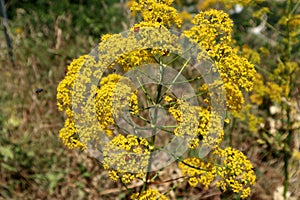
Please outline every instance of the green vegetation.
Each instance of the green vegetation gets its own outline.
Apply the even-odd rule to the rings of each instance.
[[[127,199],[128,195],[120,183],[107,180],[109,176],[95,158],[87,152],[76,150],[69,150],[63,146],[58,136],[58,132],[63,126],[65,117],[57,110],[56,87],[65,75],[66,68],[75,58],[87,53],[99,43],[101,34],[110,33],[118,33],[129,28],[132,23],[125,0],[63,0],[57,1],[35,0],[11,0],[6,2],[6,7],[9,21],[9,31],[13,44],[15,67],[11,63],[5,38],[3,26],[0,26],[0,142],[0,199]],[[215,1],[175,0],[175,7],[193,14],[209,8],[221,9],[229,13],[234,23],[233,37],[241,53],[254,64],[258,73],[253,92],[245,98],[246,102],[241,113],[231,113],[227,115],[230,122],[226,127],[223,146],[232,146],[245,154],[253,164],[257,178],[257,183],[252,189],[251,199],[271,199],[275,197],[280,200],[285,193],[286,199],[294,200],[300,198],[300,142],[299,131],[300,127],[299,98],[300,83],[298,79],[300,71],[299,67],[300,59],[299,42],[300,28],[299,0],[273,1],[253,1],[225,0]],[[213,188],[206,190],[202,187],[191,188],[188,184],[183,184],[171,195],[174,199],[205,198],[239,199],[230,191],[223,194]],[[262,31],[257,34],[249,30],[264,24]],[[161,186],[165,191],[173,187],[171,183],[167,182]],[[233,12],[238,2],[243,4],[243,10]],[[191,15],[181,13],[186,21]],[[139,183],[133,183],[132,188],[139,187]],[[177,173],[170,165],[170,172]],[[177,179],[173,177],[166,177],[166,180]]]
[[[57,135],[59,130],[63,125],[63,116],[57,111],[56,100],[56,89],[57,85],[64,75],[66,66],[75,58],[84,53],[88,53],[100,39],[101,34],[109,32],[117,32],[124,29],[120,23],[128,18],[122,15],[127,12],[125,6],[117,1],[90,1],[86,4],[82,1],[19,1],[15,0],[7,2],[6,6],[9,19],[10,36],[13,42],[13,49],[16,65],[13,67],[8,56],[8,50],[4,35],[3,26],[0,26],[0,74],[0,106],[0,198],[25,199],[49,198],[60,199],[97,198],[102,190],[117,187],[113,183],[107,184],[96,161],[85,153],[77,151],[68,151],[61,143]],[[44,89],[39,93],[35,93],[38,88]]]

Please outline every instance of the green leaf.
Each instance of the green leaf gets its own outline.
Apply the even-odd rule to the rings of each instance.
[[[46,176],[49,182],[50,182],[49,185],[50,193],[52,193],[53,192],[55,187],[56,187],[59,180],[63,178],[64,174],[62,173],[61,173],[50,172],[46,174]]]
[[[0,145],[0,154],[6,158],[13,159],[14,157],[13,151],[12,151],[10,147],[1,147]]]
[[[1,167],[8,170],[9,171],[14,172],[17,170],[15,168],[7,164],[3,163],[1,163]]]

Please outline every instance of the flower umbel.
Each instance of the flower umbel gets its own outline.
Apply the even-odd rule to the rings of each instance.
[[[254,67],[245,57],[241,56],[232,39],[233,22],[225,12],[214,10],[200,12],[190,21],[195,25],[181,34],[167,28],[182,27],[182,17],[172,5],[173,0],[133,0],[129,2],[131,13],[140,15],[142,20],[131,27],[128,31],[118,34],[109,34],[102,36],[100,43],[92,52],[73,61],[68,68],[68,72],[57,88],[57,98],[59,110],[65,111],[67,118],[59,135],[66,147],[92,150],[101,161],[103,166],[113,181],[120,181],[123,186],[131,192],[131,199],[168,199],[165,195],[152,188],[155,181],[161,181],[159,172],[153,172],[157,169],[163,169],[172,162],[178,162],[178,167],[182,173],[182,182],[187,181],[193,188],[201,184],[206,190],[214,183],[225,192],[228,188],[245,198],[250,195],[250,188],[255,182],[253,167],[244,154],[231,148],[220,149],[224,133],[223,127],[225,107],[230,111],[239,112],[244,102],[243,92],[253,89]],[[141,188],[128,189],[128,184],[138,181],[143,183]],[[202,158],[202,150],[208,151]],[[270,85],[270,88],[276,89],[276,85]],[[191,20],[189,15],[185,20]]]
[[[243,153],[231,147],[223,149],[218,149],[213,153],[221,159],[222,163],[217,168],[217,174],[221,180],[218,180],[216,184],[222,191],[226,191],[229,187],[234,193],[241,193],[241,198],[247,198],[251,193],[250,187],[254,185],[256,180],[256,177],[253,170],[253,166]]]
[[[215,178],[216,174],[216,167],[213,163],[207,162],[202,161],[200,158],[188,158],[183,161],[179,163],[178,167],[181,169],[182,175],[187,177],[188,181],[191,186],[195,187],[199,184],[201,184],[207,189]]]
[[[105,169],[109,170],[110,176],[114,181],[121,179],[123,183],[129,183],[135,178],[140,178],[144,177],[147,170],[149,160],[150,156],[150,149],[148,141],[144,138],[139,138],[133,135],[127,135],[126,137],[122,135],[118,135],[103,147],[103,165]]]

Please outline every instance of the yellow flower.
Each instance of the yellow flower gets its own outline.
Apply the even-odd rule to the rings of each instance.
[[[204,1],[199,1],[198,5],[196,6],[201,10],[202,10],[210,8],[216,5],[220,5],[220,4],[224,6],[226,10],[233,9],[235,5],[245,6],[251,3],[254,4],[255,2],[259,2],[263,0],[253,0],[255,1],[247,0],[206,0]]]
[[[69,148],[70,149],[78,148],[81,149],[85,149],[86,147],[86,145],[81,142],[78,137],[74,122],[71,118],[67,118],[65,121],[64,127],[60,130],[59,135],[59,136],[62,140],[63,144]]]
[[[171,105],[168,110],[169,112],[174,118],[177,122],[178,126],[174,130],[174,136],[186,138],[188,147],[194,149],[200,146],[201,144],[207,147],[211,148],[215,148],[219,145],[222,140],[224,135],[222,121],[220,116],[216,113],[209,110],[209,109],[198,106],[191,106],[186,102],[180,99],[176,99],[176,103],[170,104]],[[170,102],[174,99],[168,96],[164,99]]]
[[[196,187],[199,183],[203,185],[207,189],[216,176],[216,168],[213,163],[203,161],[199,158],[188,158],[178,164],[178,166],[181,170],[182,175],[188,177],[188,181],[191,186]]]
[[[162,26],[170,27],[173,23],[179,27],[181,26],[182,20],[178,13],[176,9],[171,6],[171,5],[173,1],[171,0],[155,1],[157,0],[138,0],[136,1],[130,1],[129,5],[131,12],[140,12],[144,22],[152,24],[158,23]]]
[[[201,48],[205,50],[215,63],[223,81],[226,92],[227,102],[226,102],[228,110],[241,110],[244,99],[242,92],[242,90],[250,91],[253,87],[254,76],[256,72],[253,65],[245,58],[239,55],[237,49],[230,47],[233,43],[231,36],[233,23],[228,14],[222,11],[212,9],[207,11],[201,12],[195,16],[192,22],[195,24],[190,30],[184,31],[184,35],[198,43]]]
[[[76,79],[80,77],[82,78],[91,72],[85,70],[83,75],[78,76],[79,72],[84,64],[89,64],[94,62],[93,58],[87,55],[85,55],[73,60],[71,64],[67,68],[67,72],[65,77],[59,84],[57,88],[57,103],[59,111],[65,111],[67,118],[65,121],[64,128],[60,129],[59,136],[61,138],[64,145],[71,149],[75,148],[86,149],[86,144],[80,140],[79,136],[75,127],[74,117],[74,113],[71,106],[76,106],[76,100],[74,100],[77,94],[74,92],[74,88]],[[73,102],[70,101],[73,100]]]
[[[210,160],[206,161],[199,158],[188,158],[183,161],[179,162],[178,166],[186,177],[190,185],[194,187],[201,183],[206,189],[217,177],[216,185],[224,190],[230,188],[233,192],[240,193],[243,199],[250,195],[250,188],[255,182],[255,176],[250,161],[240,152],[231,148],[220,149],[219,145],[223,138],[223,119],[214,111],[210,102],[210,88],[222,86],[226,89],[226,105],[229,110],[235,112],[240,111],[244,102],[243,91],[252,91],[255,71],[254,66],[248,60],[259,63],[259,56],[248,48],[244,47],[241,53],[234,46],[234,42],[231,37],[233,22],[225,12],[212,9],[207,11],[201,12],[192,19],[193,27],[185,31],[182,37],[172,33],[168,28],[174,26],[181,27],[182,18],[191,19],[184,13],[178,14],[176,9],[172,7],[173,0],[133,0],[129,2],[131,12],[139,13],[143,20],[135,25],[128,31],[121,34],[109,34],[102,36],[101,42],[95,52],[95,59],[87,55],[73,61],[69,67],[65,79],[59,84],[57,97],[59,109],[66,112],[67,116],[64,127],[59,134],[64,144],[70,148],[87,148],[87,144],[100,149],[104,169],[108,170],[110,178],[114,181],[120,181],[124,184],[129,184],[135,179],[144,179],[150,164],[152,151],[159,149],[153,136],[150,144],[147,139],[137,136],[115,122],[123,117],[123,111],[135,116],[136,121],[142,121],[151,126],[169,133],[173,133],[175,137],[183,138],[189,148],[194,149],[205,146],[213,149],[213,154],[221,160],[221,164],[217,165]],[[195,98],[205,103],[203,107],[196,105],[190,105],[184,98],[180,98],[166,90],[165,85],[158,83],[164,88],[155,93],[156,99],[152,100],[151,93],[147,93],[145,100],[140,103],[146,107],[139,110],[138,103],[138,91],[132,89],[130,80],[119,74],[128,72],[133,69],[139,70],[138,66],[155,63],[163,70],[167,65],[181,67],[183,75],[189,74],[187,67],[190,63],[184,64],[180,62],[191,58],[179,58],[172,63],[176,55],[183,55],[184,51],[180,44],[180,40],[185,37],[194,42],[195,46],[205,51],[194,57],[199,60],[210,56],[215,65],[211,68],[213,72],[218,71],[223,81],[218,81],[208,84],[203,84],[199,77],[204,74],[182,81],[197,87],[200,91]],[[152,109],[151,103],[159,104],[164,99],[166,104],[162,107],[168,109],[170,120],[173,124],[169,126],[157,126],[151,116],[149,121],[143,114]],[[167,199],[167,197],[152,188],[132,195],[130,199]],[[285,63],[283,68],[280,64],[276,71],[280,75],[286,68],[291,74],[296,67],[295,63]],[[269,89],[279,91],[277,85],[268,84]],[[91,91],[94,97],[88,98],[84,96]],[[224,100],[220,98],[217,102],[225,106]],[[242,116],[251,119],[255,125],[252,115]],[[281,92],[289,92],[288,88],[283,88]],[[96,79],[100,81],[95,84],[90,82]],[[135,124],[130,124],[134,131],[136,127]],[[82,123],[74,124],[82,118]],[[109,137],[101,137],[102,133]],[[79,110],[83,113],[74,113]],[[278,98],[274,93],[273,98]]]
[[[67,72],[65,77],[59,84],[57,88],[57,101],[58,109],[61,111],[68,108],[69,107],[70,109],[71,103],[71,99],[72,99],[74,83],[81,68],[87,59],[93,59],[87,55],[83,55],[78,58],[73,60],[69,66],[67,68]]]
[[[153,189],[149,188],[151,189],[149,189],[145,191],[140,194],[141,193],[136,193],[131,196],[130,198],[133,200],[159,200],[157,199],[162,200],[168,200],[168,198],[164,195],[158,192],[157,190]]]
[[[218,149],[214,151],[214,154],[221,158],[222,163],[216,168],[216,172],[220,180],[217,181],[216,186],[222,189],[222,191],[226,191],[229,187],[234,193],[242,193],[240,198],[247,198],[250,194],[250,186],[255,185],[256,177],[253,170],[253,166],[243,153],[230,147],[223,149]]]
[[[122,182],[127,184],[131,182],[135,178],[139,178],[144,176],[148,168],[148,164],[150,157],[150,148],[149,144],[147,140],[143,138],[138,138],[137,136],[131,135],[124,136],[120,134],[116,136],[110,141],[105,143],[103,149],[103,161],[102,161],[104,168],[110,171],[111,177],[115,181],[119,178],[121,178]]]
[[[267,7],[263,7],[253,13],[253,17],[260,18],[258,19],[262,18],[263,15],[270,12],[269,8]]]
[[[135,93],[131,93],[131,88],[124,83],[124,81],[120,82],[122,76],[117,74],[111,74],[106,77],[101,78],[100,87],[97,91],[95,98],[95,107],[98,120],[100,125],[102,129],[106,129],[110,126],[114,124],[114,117],[118,117],[119,113],[127,106],[129,106],[130,112],[135,115],[138,111],[138,99]]]

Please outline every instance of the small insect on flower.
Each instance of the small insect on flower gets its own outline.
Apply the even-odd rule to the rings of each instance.
[[[128,155],[125,156],[125,161],[127,162],[132,158]]]
[[[38,94],[44,91],[45,90],[41,88],[37,88],[35,91],[36,94]]]

